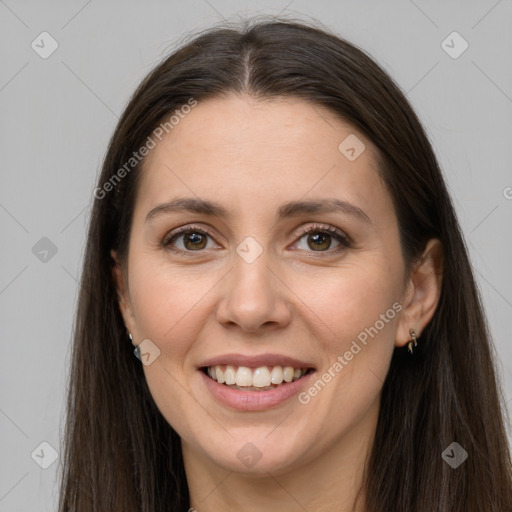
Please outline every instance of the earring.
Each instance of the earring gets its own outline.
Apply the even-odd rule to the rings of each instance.
[[[410,332],[411,340],[408,344],[408,349],[411,354],[413,353],[413,345],[416,346],[417,346],[417,337],[415,331],[412,329],[410,329],[409,334]]]
[[[140,346],[135,346],[135,344],[133,342],[133,338],[131,332],[128,332],[128,336],[130,340],[130,341],[134,347],[133,353],[141,362],[142,360],[141,355]]]

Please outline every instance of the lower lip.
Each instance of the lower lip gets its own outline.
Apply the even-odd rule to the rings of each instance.
[[[215,398],[221,403],[236,410],[243,411],[259,411],[268,409],[276,406],[291,398],[299,393],[301,389],[307,386],[311,378],[316,372],[312,371],[296,381],[288,383],[284,383],[271,390],[263,391],[244,391],[231,388],[212,379],[201,370],[199,370],[205,384]]]

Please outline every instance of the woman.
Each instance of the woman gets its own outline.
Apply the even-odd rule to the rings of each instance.
[[[146,77],[127,106],[112,137],[97,186],[86,251],[77,317],[68,406],[60,511],[258,511],[277,505],[281,511],[512,511],[511,462],[491,344],[464,241],[436,158],[415,113],[391,78],[361,50],[321,28],[276,19],[236,28],[216,28],[201,34],[167,58]]]

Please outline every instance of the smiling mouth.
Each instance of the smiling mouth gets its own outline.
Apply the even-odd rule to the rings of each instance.
[[[200,370],[213,380],[230,388],[246,391],[268,391],[287,384],[301,379],[307,374],[314,372],[314,368],[295,368],[288,366],[272,366],[274,367],[263,366],[256,368],[251,368],[242,366],[228,365],[217,365],[203,368]]]

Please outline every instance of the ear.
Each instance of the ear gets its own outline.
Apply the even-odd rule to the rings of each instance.
[[[112,268],[112,276],[117,293],[118,299],[118,303],[127,331],[132,333],[133,340],[137,339],[136,334],[136,325],[129,293],[127,281],[127,274],[126,269],[124,269],[117,257],[117,253],[115,250],[111,250],[111,256],[114,261],[114,264]]]
[[[430,239],[427,244],[423,253],[419,260],[414,264],[406,286],[406,291],[402,302],[403,308],[398,325],[395,344],[400,347],[404,346],[412,339],[408,330],[413,329],[418,337],[433,317],[438,304],[442,284],[443,252],[441,242],[437,239]]]

